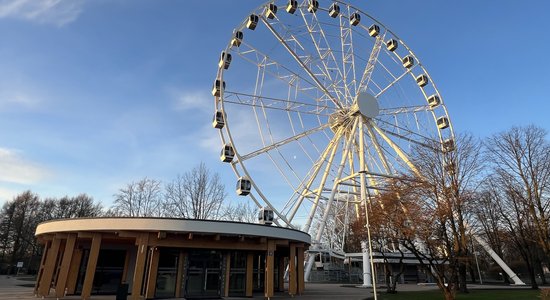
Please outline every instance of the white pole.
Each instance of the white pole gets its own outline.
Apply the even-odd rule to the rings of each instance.
[[[483,284],[482,277],[480,270],[480,269],[477,256],[477,251],[474,251],[474,255],[477,267],[480,283],[481,284]]]
[[[472,235],[475,239],[489,254],[495,261],[506,273],[514,282],[515,285],[525,285],[525,284],[507,265],[491,248],[485,240],[484,240],[476,234],[472,234]]]
[[[361,243],[362,252],[363,264],[363,287],[372,287],[372,286],[371,265],[369,256],[367,243],[363,240]]]

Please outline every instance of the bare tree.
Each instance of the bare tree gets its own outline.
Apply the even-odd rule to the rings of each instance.
[[[416,177],[421,183],[416,190],[421,201],[425,201],[435,208],[437,222],[440,227],[436,234],[445,247],[445,251],[449,259],[449,265],[451,269],[451,285],[458,283],[458,291],[467,292],[466,277],[470,256],[468,244],[469,232],[469,224],[473,219],[473,209],[479,186],[482,179],[481,173],[484,167],[481,155],[481,143],[470,134],[461,134],[456,136],[455,145],[455,150],[442,155],[440,151],[441,147],[438,143],[430,147],[417,147],[413,160],[421,175]]]
[[[240,202],[234,205],[230,204],[226,205],[223,209],[223,215],[222,219],[230,221],[244,222],[248,223],[252,223],[257,222],[258,218],[258,213],[259,209],[254,205],[250,205],[250,202],[246,202],[244,203]]]
[[[479,229],[479,233],[483,235],[485,239],[498,256],[504,259],[505,257],[505,250],[509,250],[509,246],[510,244],[508,232],[503,225],[505,220],[503,218],[501,213],[499,200],[494,196],[495,188],[488,177],[482,185],[482,191],[479,193],[474,206],[474,211],[477,225]],[[504,283],[510,283],[507,273],[500,269],[503,276]]]
[[[37,224],[43,220],[40,217],[40,204],[38,196],[30,191],[26,191],[16,196],[12,201],[5,203],[0,213],[0,262],[7,262],[13,265],[32,254],[36,243],[34,233]]]
[[[176,217],[196,219],[220,219],[222,204],[226,196],[224,185],[220,181],[218,173],[211,174],[203,162],[190,171],[185,173],[183,176],[179,176],[165,187],[166,208],[166,214],[171,217]]]
[[[546,139],[547,133],[544,129],[532,125],[525,127],[514,127],[508,131],[495,134],[487,140],[487,156],[493,171],[494,184],[502,194],[503,200],[507,201],[508,207],[504,208],[513,211],[514,220],[509,220],[518,226],[524,222],[527,229],[535,233],[534,237],[544,254],[546,264],[550,267],[550,144]]]
[[[156,217],[161,216],[162,210],[162,204],[161,181],[145,178],[139,181],[129,183],[125,188],[121,188],[118,193],[114,195],[115,199],[113,205],[107,213],[107,215],[138,217]]]

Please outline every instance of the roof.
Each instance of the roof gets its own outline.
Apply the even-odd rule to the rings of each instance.
[[[44,234],[78,232],[84,232],[88,231],[97,232],[134,231],[147,232],[156,232],[160,231],[190,233],[188,232],[201,233],[206,233],[226,235],[234,235],[255,236],[291,240],[311,244],[311,238],[309,234],[295,229],[258,224],[227,221],[168,218],[145,218],[123,217],[102,217],[98,218],[80,218],[51,220],[39,224],[34,235],[39,236]]]

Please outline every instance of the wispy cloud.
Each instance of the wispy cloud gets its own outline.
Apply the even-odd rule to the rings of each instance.
[[[213,111],[213,97],[206,91],[199,90],[185,91],[172,89],[168,91],[174,100],[174,108],[180,111],[195,110],[199,110],[202,112],[208,112]]]
[[[2,89],[0,92],[0,110],[7,110],[11,108],[21,108],[32,109],[37,107],[41,101],[38,97],[36,97],[25,91],[9,91],[6,89]],[[2,86],[0,84],[0,89]]]
[[[23,158],[17,151],[5,148],[0,148],[0,181],[21,184],[31,184],[39,182],[48,176],[50,172],[44,168]]]
[[[0,0],[0,18],[12,18],[26,20],[39,23],[53,24],[61,27],[76,20],[82,11],[84,0]]]

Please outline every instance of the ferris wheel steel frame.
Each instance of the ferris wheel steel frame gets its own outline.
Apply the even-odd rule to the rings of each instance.
[[[255,9],[234,31],[229,43],[221,55],[213,91],[216,111],[214,125],[218,129],[228,162],[239,179],[238,184],[246,183],[244,192],[259,208],[266,207],[272,209],[276,217],[274,223],[278,226],[296,227],[293,222],[302,214],[307,213],[302,229],[313,236],[311,252],[327,248],[331,251],[342,252],[348,223],[352,217],[368,216],[368,201],[379,193],[385,180],[400,177],[400,171],[406,170],[419,175],[407,152],[414,146],[428,146],[426,140],[441,145],[441,155],[447,155],[444,144],[455,141],[453,127],[442,98],[430,75],[409,47],[393,32],[379,21],[357,8],[342,1],[326,2],[334,5],[327,9],[314,0],[299,1],[269,1]],[[262,191],[258,179],[247,167],[248,162],[258,160],[270,162],[292,193],[285,205],[276,205]],[[241,112],[247,115],[242,119],[256,123],[255,134],[236,136],[230,129],[231,123]],[[224,77],[238,60],[246,71],[230,75],[229,86],[239,86],[249,80],[248,88],[242,91],[226,89]],[[478,241],[517,283],[522,283],[516,276],[479,236],[474,235]],[[311,164],[303,170],[289,160],[288,147]],[[289,122],[285,126],[290,134],[280,137],[276,131],[281,125],[278,121],[281,114],[286,114]],[[249,41],[248,37],[255,30],[265,30],[260,39]],[[315,255],[309,255],[305,277],[308,278]],[[368,54],[367,58],[358,53],[358,46],[373,45],[371,49],[361,49]],[[281,93],[284,89],[269,88],[278,84],[286,88],[286,99]],[[409,97],[412,87],[416,88],[414,100]],[[372,249],[369,236],[370,263],[372,268]],[[258,143],[247,148],[249,139]],[[335,14],[334,4],[340,8]]]

